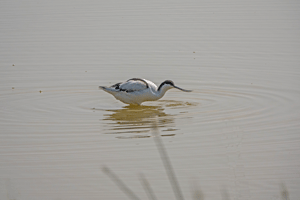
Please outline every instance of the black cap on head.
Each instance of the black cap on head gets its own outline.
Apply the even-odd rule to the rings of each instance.
[[[162,83],[160,85],[158,89],[159,91],[163,85],[168,84],[174,86],[175,86],[173,81],[169,80],[167,80]]]
[[[170,85],[174,86],[174,82],[170,80],[167,80],[162,83],[166,84],[170,84]]]

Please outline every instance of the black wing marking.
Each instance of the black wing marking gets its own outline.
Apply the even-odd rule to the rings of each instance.
[[[135,90],[131,90],[120,88],[120,85],[123,83],[121,82],[119,83],[117,83],[111,86],[110,87],[120,91],[123,91],[128,93],[129,92],[135,92]],[[146,88],[150,88],[149,87],[148,83],[144,80],[140,78],[132,78],[126,81],[127,82],[131,80],[137,81],[141,81],[141,82],[145,83]]]
[[[120,91],[124,91],[128,93],[129,92],[134,92],[134,90],[128,90],[120,88],[120,85],[123,83],[121,82],[119,83],[117,83],[111,86],[110,87]]]
[[[131,80],[140,81],[144,82],[145,83],[147,88],[149,88],[149,87],[148,83],[144,80],[140,78],[132,78],[128,80],[127,81],[127,82]]]
[[[117,83],[111,86],[111,88],[118,89],[119,89],[119,87],[122,82],[118,83]]]
[[[124,91],[128,93],[130,92],[134,92],[134,90],[133,90],[119,89],[121,90],[119,91]]]

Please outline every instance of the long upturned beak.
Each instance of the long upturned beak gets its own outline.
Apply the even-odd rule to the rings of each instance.
[[[192,92],[192,90],[186,90],[181,88],[177,86],[172,86],[175,88],[185,92]]]

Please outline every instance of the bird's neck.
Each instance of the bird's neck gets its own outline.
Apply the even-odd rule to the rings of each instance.
[[[158,89],[156,93],[157,93],[156,97],[157,95],[158,99],[162,98],[165,94],[167,90],[168,92],[168,89],[171,89],[163,86],[160,88],[159,87],[159,91]]]

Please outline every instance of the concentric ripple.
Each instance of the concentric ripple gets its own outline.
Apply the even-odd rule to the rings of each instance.
[[[161,131],[169,131],[171,135],[179,133],[182,127],[187,126],[189,130],[195,131],[205,125],[222,123],[226,121],[238,121],[238,126],[245,128],[256,128],[254,127],[266,128],[282,126],[291,126],[296,124],[299,118],[296,111],[296,107],[295,96],[299,96],[299,91],[295,90],[283,90],[259,86],[250,85],[224,84],[220,85],[212,84],[208,84],[202,89],[197,89],[188,95],[184,95],[180,92],[175,91],[171,92],[161,100],[154,102],[147,102],[140,106],[131,106],[119,103],[115,100],[111,101],[113,97],[104,93],[101,93],[95,88],[91,86],[87,88],[81,87],[66,87],[62,89],[51,88],[47,88],[43,90],[18,88],[11,89],[2,94],[2,100],[4,104],[1,122],[6,129],[13,129],[17,127],[21,128],[33,126],[44,127],[43,131],[50,129],[59,132],[76,132],[80,130],[88,130],[95,132],[110,134],[123,134],[117,138],[146,138],[151,135],[150,130],[153,123],[153,119],[158,119],[158,125]],[[101,106],[101,101],[106,103]],[[189,120],[188,125],[185,120]]]
[[[185,118],[193,118],[189,127],[194,127],[194,130],[205,125],[213,124],[217,125],[229,121],[234,122],[239,127],[243,128],[244,130],[251,129],[272,129],[289,126],[296,128],[296,119],[300,119],[297,113],[298,108],[296,100],[296,96],[299,96],[299,90],[283,90],[260,86],[248,85],[235,85],[233,84],[229,85],[223,84],[222,86],[210,85],[212,86],[207,85],[206,88],[213,88],[211,89],[203,89],[195,91],[194,95],[198,97],[198,101],[200,104],[184,115]],[[194,102],[197,98],[193,98]]]

